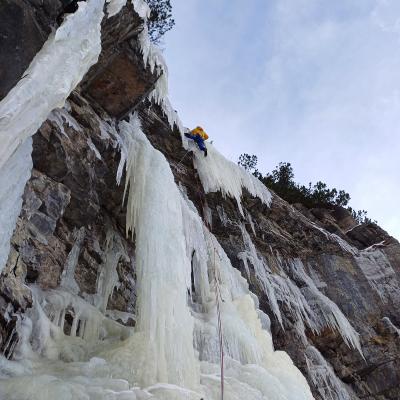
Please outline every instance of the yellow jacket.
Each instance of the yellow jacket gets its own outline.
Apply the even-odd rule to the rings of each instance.
[[[197,135],[203,138],[203,140],[207,140],[209,137],[205,131],[200,127],[199,126],[195,128],[191,131],[192,136],[193,135]]]

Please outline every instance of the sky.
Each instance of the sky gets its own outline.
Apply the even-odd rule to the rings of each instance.
[[[303,185],[320,180],[332,187],[346,190],[351,196],[350,204],[354,209],[367,209],[369,217],[375,220],[392,235],[400,240],[400,214],[398,210],[400,189],[400,0],[171,0],[176,25],[164,38],[165,55],[169,69],[170,98],[184,125],[191,128],[201,124],[220,152],[233,161],[237,161],[241,153],[257,154],[258,158],[258,169],[263,173],[270,171],[281,161],[290,162],[294,168],[295,180]]]

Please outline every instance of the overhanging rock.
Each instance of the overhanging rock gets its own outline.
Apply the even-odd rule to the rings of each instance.
[[[100,106],[112,117],[120,119],[132,112],[135,108],[152,90],[158,77],[145,68],[138,46],[137,37],[143,28],[143,22],[134,11],[132,5],[127,5],[117,16],[109,18],[102,26],[102,51],[98,63],[90,69],[81,86],[83,95]],[[121,31],[121,26],[128,27]]]

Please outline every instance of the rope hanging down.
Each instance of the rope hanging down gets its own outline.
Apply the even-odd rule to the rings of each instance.
[[[187,149],[187,151],[177,165],[178,169],[179,168],[181,164],[187,155],[191,150],[190,148],[188,151]]]
[[[220,367],[221,383],[221,400],[223,400],[224,396],[224,357],[223,338],[223,334],[221,316],[221,305],[222,299],[221,292],[219,284],[219,276],[217,276],[216,261],[216,251],[214,246],[214,277],[216,284],[216,302],[217,310],[218,326],[218,330],[220,350],[220,363],[221,369]]]
[[[225,399],[224,398],[224,356],[223,337],[223,333],[221,315],[221,309],[222,297],[219,282],[219,274],[217,274],[216,257],[216,250],[214,244],[213,245],[214,254],[213,261],[213,268],[214,276],[216,291],[216,303],[217,311],[218,327],[218,331],[220,351],[220,365],[221,387],[221,400]],[[211,233],[212,232],[212,228],[207,221],[203,221]],[[202,197],[200,197],[200,200],[203,210],[205,206],[205,204]],[[181,161],[178,165],[182,162],[186,155],[190,150],[184,155]],[[198,192],[201,193],[200,188],[198,184]]]

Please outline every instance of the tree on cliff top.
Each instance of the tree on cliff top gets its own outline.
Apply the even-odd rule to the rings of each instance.
[[[331,208],[336,206],[347,207],[347,209],[358,223],[368,223],[372,222],[377,223],[367,217],[367,212],[364,210],[357,211],[348,206],[350,199],[350,195],[343,190],[337,190],[336,188],[330,189],[325,182],[319,181],[314,185],[310,182],[308,186],[297,184],[294,179],[294,173],[292,165],[287,162],[280,162],[273,171],[263,176],[257,169],[257,165],[258,159],[256,155],[250,155],[246,153],[240,155],[238,164],[262,181],[265,185],[273,190],[282,198],[292,204],[296,203],[300,203],[309,208],[324,207]]]
[[[160,43],[161,37],[175,25],[175,21],[172,17],[172,7],[169,0],[147,0],[147,3],[151,11],[150,16],[147,22],[148,24],[148,29],[150,38],[153,43],[158,44]]]

